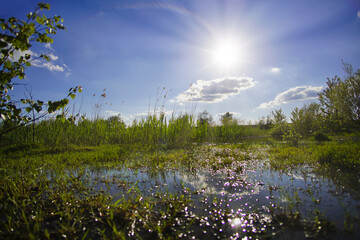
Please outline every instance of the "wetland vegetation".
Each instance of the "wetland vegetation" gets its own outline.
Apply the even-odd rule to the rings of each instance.
[[[198,136],[201,128],[191,122],[191,116],[184,116],[162,125],[161,118],[155,116],[131,126],[124,126],[121,121],[116,124],[108,120],[84,121],[77,124],[53,120],[39,122],[35,127],[35,140],[32,133],[33,126],[22,127],[2,138],[0,173],[1,177],[0,234],[2,239],[50,239],[59,238],[82,239],[198,239],[285,239],[291,237],[297,239],[353,239],[359,237],[360,186],[359,181],[360,147],[357,134],[344,134],[327,137],[327,141],[317,141],[313,136],[293,142],[270,138],[271,130],[261,130],[259,126],[239,126],[238,131],[244,135],[235,137],[231,134],[235,127],[219,126],[209,129],[212,133],[201,140]],[[228,138],[216,134],[228,132]],[[119,128],[114,129],[112,123]]]
[[[31,66],[31,58],[25,55],[16,61],[10,59],[15,50],[29,50],[28,39],[32,36],[37,42],[46,43],[53,42],[49,35],[63,28],[59,17],[47,18],[36,12],[28,16],[28,22],[21,22],[14,18],[7,21],[1,19],[2,35],[0,39],[2,51],[1,65],[0,180],[0,239],[290,239],[360,239],[360,233],[360,147],[359,140],[360,98],[360,70],[354,72],[350,64],[343,63],[347,77],[328,79],[327,86],[319,96],[318,102],[294,109],[289,124],[281,109],[276,109],[267,117],[261,118],[256,125],[242,125],[229,113],[222,115],[220,124],[214,124],[209,113],[203,112],[197,115],[186,113],[166,118],[164,113],[152,114],[127,126],[119,116],[89,120],[78,115],[68,116],[66,107],[81,87],[71,88],[66,98],[52,102],[36,101],[31,98],[15,101],[8,93],[14,85],[12,79],[24,77],[24,68]],[[42,32],[31,23],[35,23],[53,31]],[[44,115],[58,111],[58,117],[44,119]],[[39,4],[39,10],[50,8],[45,4]]]

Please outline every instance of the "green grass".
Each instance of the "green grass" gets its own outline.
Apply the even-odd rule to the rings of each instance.
[[[1,138],[0,159],[0,239],[58,239],[62,238],[79,239],[175,239],[190,233],[195,236],[208,219],[208,215],[195,214],[188,210],[194,208],[193,195],[199,194],[200,189],[192,192],[182,186],[181,191],[173,192],[151,186],[152,195],[145,195],[140,182],[132,181],[122,176],[110,178],[102,177],[94,177],[94,173],[117,169],[129,170],[133,174],[145,172],[150,176],[173,171],[192,173],[203,171],[213,175],[220,174],[240,176],[258,162],[264,162],[266,167],[285,172],[303,166],[310,166],[318,172],[342,186],[350,186],[357,191],[360,163],[360,144],[353,140],[358,136],[353,134],[345,137],[331,137],[332,141],[318,142],[308,139],[303,139],[295,144],[271,141],[266,136],[267,132],[255,126],[206,126],[196,125],[193,116],[185,114],[177,118],[166,119],[160,116],[152,116],[127,126],[119,122],[112,122],[102,119],[81,121],[76,124],[51,120],[45,121],[19,129]],[[314,219],[305,220],[297,212],[273,211],[271,222],[261,223],[261,218],[255,212],[245,217],[250,221],[268,225],[276,229],[251,233],[252,229],[249,224],[249,236],[269,238],[278,231],[295,227],[304,231],[312,232],[314,236],[325,236],[333,230],[331,223],[319,213],[314,215]],[[214,226],[211,232],[216,233],[225,226],[220,221],[227,222],[234,214],[219,207],[222,201],[213,198],[211,208]],[[284,192],[284,196],[288,198],[292,209],[299,201],[298,196]],[[357,220],[350,216],[344,220],[346,229],[354,229],[353,225]],[[109,189],[116,184],[124,195],[111,195]],[[102,190],[96,188],[100,185],[104,186]],[[269,191],[275,191],[269,185]]]
[[[321,168],[330,168],[348,170],[360,169],[360,144],[353,142],[342,143],[336,142],[328,142],[324,144],[316,144],[308,143],[297,147],[286,145],[281,145],[275,146],[269,149],[270,156],[270,165],[279,168],[285,168],[294,166],[307,164]]]
[[[103,119],[89,120],[80,120],[76,123],[64,122],[57,120],[46,120],[17,129],[0,138],[0,145],[7,145],[28,142],[34,142],[47,147],[56,148],[60,146],[97,146],[107,144],[138,144],[145,147],[157,149],[160,146],[164,148],[184,148],[188,147],[194,142],[205,142],[209,141],[224,142],[238,142],[251,137],[262,136],[266,136],[266,131],[262,130],[257,126],[242,126],[238,125],[220,126],[197,125],[194,116],[187,114],[183,114],[177,117],[172,116],[169,120],[162,115],[151,115],[139,121],[134,121],[131,125],[127,126],[121,121],[107,120]]]
[[[93,187],[95,183],[88,172],[88,168],[113,168],[124,166],[131,168],[150,168],[154,169],[171,167],[168,163],[175,163],[174,159],[180,160],[187,157],[182,150],[172,151],[164,153],[151,151],[137,152],[138,156],[134,156],[132,146],[126,146],[72,147],[65,151],[63,148],[49,149],[33,145],[26,144],[13,146],[2,149],[0,174],[1,178],[0,187],[0,239],[54,239],[65,238],[76,239],[103,238],[108,239],[128,238],[131,233],[151,236],[156,237],[163,236],[172,237],[170,229],[177,214],[184,208],[188,198],[183,194],[168,194],[161,198],[148,198],[140,201],[141,194],[136,194],[136,189],[129,187],[128,191],[135,191],[135,194],[122,198],[115,202],[108,193],[95,191]],[[155,211],[155,206],[165,208],[170,201],[173,208],[163,211]],[[161,225],[156,224],[165,214],[167,220]],[[130,155],[135,161],[127,162]],[[187,224],[186,218],[183,224]]]
[[[105,145],[90,147],[74,146],[51,148],[42,146],[38,144],[21,144],[2,148],[0,158],[0,239],[40,239],[68,238],[75,239],[105,239],[142,238],[174,239],[182,234],[186,234],[194,223],[199,224],[199,219],[194,215],[189,214],[187,210],[191,205],[190,198],[192,193],[188,191],[175,193],[158,191],[153,196],[144,196],[138,188],[136,183],[113,179],[95,179],[91,173],[97,169],[146,169],[147,172],[157,174],[162,171],[177,170],[187,171],[196,166],[212,171],[236,165],[238,162],[249,161],[251,153],[254,149],[250,146],[238,145],[220,145],[216,148],[200,147],[194,147],[190,149],[155,149],[141,148],[137,145]],[[117,201],[106,191],[99,191],[94,188],[98,183],[102,183],[109,187],[115,183],[121,185],[126,193],[126,197],[120,197]]]

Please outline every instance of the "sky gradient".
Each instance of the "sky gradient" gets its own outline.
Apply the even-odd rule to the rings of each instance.
[[[356,70],[360,65],[360,0],[309,0],[297,1],[275,0],[175,0],[171,1],[101,0],[82,0],[72,1],[49,1],[52,10],[43,12],[46,16],[60,15],[64,20],[66,31],[60,31],[56,34],[52,45],[34,45],[31,54],[47,53],[53,61],[49,62],[36,61],[27,71],[27,85],[35,99],[56,100],[65,96],[69,88],[79,85],[83,86],[83,93],[77,96],[71,111],[84,114],[91,119],[98,113],[105,117],[118,114],[128,123],[152,112],[162,110],[169,114],[198,113],[206,110],[216,119],[228,111],[245,122],[258,120],[261,116],[267,116],[272,110],[281,108],[289,116],[294,107],[301,107],[305,104],[316,100],[318,94],[326,84],[327,77],[344,76],[341,60],[352,64]],[[35,8],[38,1],[11,0],[3,2],[0,11],[0,18],[15,16],[22,19]],[[13,94],[21,98],[25,89],[14,89]],[[105,92],[106,98],[100,97]],[[97,103],[103,107],[96,108]]]

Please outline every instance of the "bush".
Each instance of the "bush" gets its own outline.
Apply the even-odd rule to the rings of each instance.
[[[270,131],[270,135],[275,139],[282,140],[284,135],[288,133],[290,129],[290,127],[285,123],[281,124],[278,124],[273,127]]]
[[[288,131],[284,133],[283,138],[283,140],[287,142],[292,146],[298,146],[299,142],[299,140],[303,137],[300,134],[295,131],[291,129],[288,130]]]
[[[350,143],[352,144],[341,144],[341,145],[330,143],[324,145],[319,147],[315,153],[315,157],[320,164],[331,166],[333,168],[337,168],[353,170],[360,166],[360,148],[358,144]]]
[[[320,133],[316,133],[314,137],[316,141],[322,142],[327,141],[331,141],[331,139],[323,133],[319,132]]]

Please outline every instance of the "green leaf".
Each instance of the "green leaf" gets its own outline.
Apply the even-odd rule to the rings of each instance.
[[[24,79],[25,75],[25,73],[19,73],[18,75],[19,79]]]
[[[36,22],[40,24],[41,25],[43,25],[45,21],[43,18],[38,16],[36,19]]]
[[[29,113],[32,109],[31,107],[26,107],[26,111]]]
[[[7,26],[6,24],[2,22],[0,25],[3,31],[4,30],[8,27]]]
[[[29,66],[30,68],[31,64],[30,62],[26,62],[25,66],[26,65],[28,68]]]
[[[45,59],[45,60],[50,61],[51,60],[47,55],[43,54],[39,56]]]
[[[12,65],[13,64],[9,61],[7,61],[5,62],[5,66],[7,69],[11,69]]]
[[[37,105],[36,104],[35,109],[38,113],[39,112],[42,110],[42,107]]]
[[[70,94],[70,96],[73,100],[74,99],[76,95],[74,94]]]
[[[48,3],[38,3],[38,7],[42,10],[43,9],[50,10],[50,4]]]

